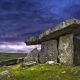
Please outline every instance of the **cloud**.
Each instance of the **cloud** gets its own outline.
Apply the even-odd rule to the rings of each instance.
[[[25,43],[21,42],[12,43],[8,42],[3,42],[0,46],[0,52],[22,52],[27,53],[34,49],[35,48],[37,48],[39,50],[42,48],[40,47],[42,46],[38,45],[27,46]]]
[[[34,35],[37,36],[44,30],[50,27],[54,27],[57,24],[67,19],[72,18],[76,18],[80,19],[80,0],[0,0],[0,42],[3,42],[3,41],[8,42],[15,42],[15,46],[17,46],[17,43],[16,42],[21,42],[22,41],[24,42],[26,38]],[[12,47],[10,46],[14,44],[7,43],[9,44],[8,46],[4,45],[2,45],[2,47],[6,47],[7,48],[5,49]],[[29,50],[31,49],[27,47]],[[3,43],[0,43],[1,44]]]

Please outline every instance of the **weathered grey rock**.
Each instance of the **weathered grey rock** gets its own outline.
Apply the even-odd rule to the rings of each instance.
[[[70,33],[74,33],[75,35],[79,33],[80,33],[80,20],[76,19],[70,19],[68,20],[67,20],[59,24],[54,27],[48,29],[41,33],[38,38],[34,37],[30,37],[32,38],[26,40],[25,43],[28,45],[40,44],[45,41],[57,38],[67,33],[67,34]]]
[[[62,63],[68,65],[79,65],[80,63],[80,39],[76,38],[75,39],[73,34],[66,34],[68,35],[61,36],[59,40],[59,55],[60,63]]]
[[[53,61],[47,61],[46,64],[51,64],[51,65],[56,63]]]
[[[74,50],[73,39],[73,34],[67,34],[69,35],[62,36],[60,37],[59,42],[59,55],[60,63],[66,64],[69,65],[73,65],[73,59],[74,55],[73,52],[74,54],[73,48]]]
[[[53,65],[53,64],[60,65],[61,65],[61,64],[54,61],[47,61],[46,64]]]
[[[73,24],[80,24],[80,20],[76,19],[68,19],[70,20],[65,20],[67,21],[62,22],[54,27],[50,28],[46,30],[40,34],[39,39],[41,39],[46,36],[52,34],[50,33],[54,33],[56,31],[61,30],[67,27],[68,27]],[[58,35],[59,35],[59,34],[58,33]]]
[[[41,51],[39,55],[40,55],[40,59],[39,57],[41,63],[44,63],[48,61],[53,61],[57,62],[58,51],[57,46],[57,41],[55,40],[51,40],[49,41],[43,42],[41,46]]]
[[[29,67],[37,64],[38,63],[34,61],[31,61],[23,63],[22,62],[21,67],[25,68],[23,67]]]
[[[33,36],[29,38],[25,41],[26,45],[28,43],[29,44],[33,42],[37,42],[37,37],[35,36]]]
[[[26,41],[27,46],[28,45],[41,44],[41,50],[38,56],[38,61],[42,62],[40,63],[46,63],[44,62],[50,61],[59,62],[67,65],[71,65],[75,64],[76,65],[80,64],[80,40],[73,37],[75,36],[79,34],[80,34],[80,20],[74,19],[70,19],[68,20],[67,20],[52,28],[50,28],[41,33],[38,38],[34,37],[32,37]],[[32,60],[33,56],[32,58],[29,60]]]
[[[24,62],[34,61],[38,63],[38,62],[39,50],[38,52],[37,48],[34,49],[29,53],[27,55],[24,59]]]
[[[0,74],[0,78],[7,76],[10,74],[8,70],[4,70],[6,71],[2,71]]]
[[[16,62],[18,64],[23,62],[24,60],[24,58],[18,58]]]

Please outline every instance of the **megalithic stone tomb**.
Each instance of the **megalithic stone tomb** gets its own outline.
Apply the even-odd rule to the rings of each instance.
[[[48,61],[53,61],[68,65],[80,65],[80,41],[79,37],[75,37],[80,34],[80,20],[76,19],[70,19],[68,20],[67,20],[61,23],[54,27],[48,29],[43,32],[37,37],[34,36],[27,39],[25,42],[27,45],[34,45],[41,44],[41,49],[39,58],[41,63],[44,63]]]

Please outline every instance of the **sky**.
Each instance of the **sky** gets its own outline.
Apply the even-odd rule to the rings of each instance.
[[[57,24],[67,19],[74,18],[80,19],[80,0],[0,0],[0,51],[5,51],[5,52],[9,51],[9,52],[13,51],[12,52],[16,51],[17,53],[17,51],[28,52],[32,50],[32,49],[36,47],[40,49],[40,45],[34,46],[36,45],[31,46],[27,46],[24,42],[27,38],[34,35],[37,36],[43,31],[48,28],[53,27]]]

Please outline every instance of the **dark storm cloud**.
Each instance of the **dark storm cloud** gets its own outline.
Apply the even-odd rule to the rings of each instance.
[[[80,0],[0,0],[0,40],[5,41],[21,41],[23,40],[24,42],[25,38],[26,38],[33,35],[37,35],[45,29],[49,27],[53,26],[58,23],[66,19],[71,18],[80,18]]]

